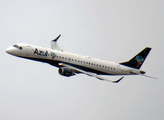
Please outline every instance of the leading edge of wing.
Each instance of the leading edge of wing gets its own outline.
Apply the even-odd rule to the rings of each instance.
[[[73,70],[75,70],[79,72],[83,73],[89,76],[95,77],[100,80],[104,80],[109,82],[116,83],[120,82],[124,77],[122,77],[115,81],[107,79],[96,74],[85,71],[70,65],[63,63],[59,63],[59,66],[63,66]]]

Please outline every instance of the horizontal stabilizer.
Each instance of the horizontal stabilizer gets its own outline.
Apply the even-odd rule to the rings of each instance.
[[[140,75],[151,78],[155,79],[159,79],[158,78],[147,75],[143,74],[140,74]]]

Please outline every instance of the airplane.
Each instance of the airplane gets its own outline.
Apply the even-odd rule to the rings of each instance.
[[[19,57],[36,61],[41,62],[47,63],[51,65],[59,68],[58,70],[59,74],[68,77],[73,76],[80,73],[86,74],[86,75],[94,77],[100,80],[103,80],[108,81],[113,83],[117,83],[121,81],[124,77],[124,75],[140,75],[148,77],[155,78],[144,74],[147,72],[140,70],[140,69],[151,49],[150,47],[147,47],[140,52],[131,59],[129,61],[118,63],[103,60],[94,58],[88,56],[84,56],[65,52],[61,49],[60,48],[57,42],[61,34],[58,37],[51,41],[51,49],[49,48],[41,47],[33,45],[27,44],[22,43],[16,44],[6,49],[6,52],[12,55]],[[104,77],[101,76],[104,75],[121,75],[122,77],[117,80],[110,80]]]

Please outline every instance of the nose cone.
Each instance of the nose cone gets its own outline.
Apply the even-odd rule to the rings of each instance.
[[[13,54],[14,50],[13,51],[12,47],[10,47],[5,50],[5,51],[10,54]]]

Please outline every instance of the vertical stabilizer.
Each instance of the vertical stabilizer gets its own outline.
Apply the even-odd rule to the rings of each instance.
[[[58,37],[51,41],[51,48],[53,49],[62,51],[59,46],[58,47],[57,41],[61,35],[61,33]]]
[[[152,48],[147,47],[139,53],[130,60],[126,62],[124,62],[119,64],[123,65],[137,69],[141,69],[140,68],[144,62],[151,49]]]

